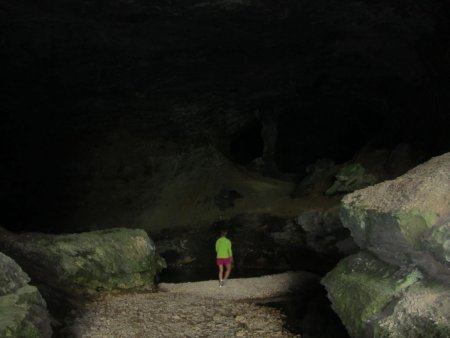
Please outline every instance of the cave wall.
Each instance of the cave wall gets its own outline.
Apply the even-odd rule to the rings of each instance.
[[[19,230],[34,222],[39,228],[54,227],[44,224],[57,221],[61,228],[77,214],[79,226],[96,226],[96,217],[82,210],[104,210],[100,222],[112,222],[122,217],[120,224],[135,223],[143,209],[151,213],[160,202],[163,187],[175,171],[187,172],[195,157],[181,162],[182,155],[211,146],[236,163],[250,166],[265,175],[286,180],[285,174],[303,175],[306,167],[320,158],[327,158],[339,163],[349,160],[365,146],[393,149],[401,142],[406,142],[430,156],[450,149],[445,122],[449,101],[450,78],[449,7],[447,1],[435,0],[420,4],[411,0],[338,2],[334,0],[284,1],[95,1],[6,1],[1,2],[0,62],[2,69],[1,93],[1,139],[4,149],[1,170],[3,188],[0,197],[4,217],[2,221]],[[223,182],[218,178],[213,185],[220,191]],[[200,185],[200,175],[189,177]]]

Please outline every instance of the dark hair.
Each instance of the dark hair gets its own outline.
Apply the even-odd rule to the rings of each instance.
[[[227,235],[228,232],[227,229],[222,229],[221,228],[220,233],[222,236]]]

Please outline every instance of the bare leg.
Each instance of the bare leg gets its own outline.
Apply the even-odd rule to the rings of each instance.
[[[219,281],[222,281],[223,279],[223,265],[219,265]]]
[[[227,264],[226,267],[225,276],[224,278],[225,280],[228,279],[229,276],[231,272],[232,266],[231,264]]]

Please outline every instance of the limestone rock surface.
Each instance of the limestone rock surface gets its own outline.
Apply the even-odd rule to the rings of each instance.
[[[396,338],[405,337],[417,338],[422,337],[448,337],[450,333],[450,324],[448,320],[450,313],[450,288],[448,284],[432,280],[421,273],[417,268],[405,269],[393,267],[378,259],[369,253],[363,252],[342,260],[335,269],[326,275],[322,282],[326,287],[334,309],[340,317],[352,337]]]
[[[0,233],[0,243],[4,249],[9,254],[36,280],[55,289],[63,291],[71,295],[92,295],[99,291],[112,291],[118,289],[128,289],[151,286],[155,276],[162,268],[165,263],[156,253],[154,244],[145,231],[138,229],[117,228],[113,229],[74,234],[55,235],[32,233],[17,235],[4,231]]]
[[[334,309],[341,319],[352,337],[397,338],[403,337],[420,338],[450,337],[450,257],[449,253],[450,243],[450,152],[418,166],[395,180],[387,181],[365,189],[359,190],[344,197],[342,201],[341,218],[344,226],[350,229],[353,237],[363,251],[356,255],[350,256],[340,262],[322,281],[326,288]]]
[[[298,215],[294,222],[305,232],[306,242],[307,246],[322,254],[339,253],[349,255],[347,254],[355,253],[358,249],[350,235],[348,229],[344,228],[339,217],[339,207],[335,206],[327,209],[314,209],[308,210]]]
[[[52,333],[49,316],[45,301],[35,286],[29,285],[30,279],[27,275],[13,259],[0,252],[0,337],[42,338],[51,337]]]
[[[404,175],[394,180],[387,181],[347,195],[342,201],[341,218],[345,227],[350,229],[355,240],[359,246],[372,252],[385,261],[399,266],[412,265],[417,265],[431,275],[450,281],[450,259],[449,255],[450,239],[450,225],[448,221],[450,214],[450,153],[433,158],[427,162],[411,170]]]

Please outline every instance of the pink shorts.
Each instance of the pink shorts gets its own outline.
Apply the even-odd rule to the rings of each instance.
[[[230,257],[228,258],[217,258],[216,260],[216,264],[219,265],[230,265],[232,262],[232,258]]]

